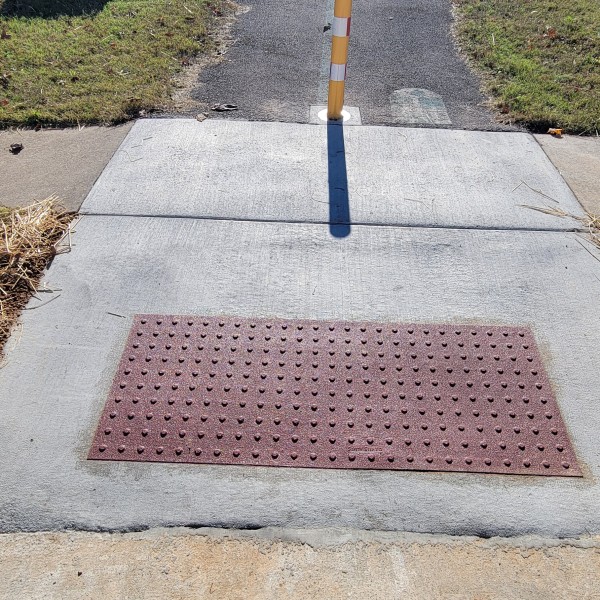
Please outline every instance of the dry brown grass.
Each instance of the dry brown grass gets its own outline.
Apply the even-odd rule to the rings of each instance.
[[[66,213],[59,203],[57,197],[50,197],[27,207],[16,209],[0,208],[0,357],[4,345],[21,312],[31,297],[37,293],[41,275],[56,254],[70,249],[70,243],[58,245],[66,235],[70,238],[69,225],[74,215]]]
[[[600,249],[600,215],[595,215],[586,212],[586,216],[582,217],[574,215],[555,207],[546,207],[527,205],[522,205],[523,207],[554,216],[566,218],[566,217],[574,219],[581,223],[588,232],[590,240]]]
[[[588,220],[586,226],[592,239],[596,245],[600,248],[600,216],[588,214],[587,216]]]

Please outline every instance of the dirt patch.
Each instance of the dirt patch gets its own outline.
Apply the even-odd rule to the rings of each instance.
[[[219,64],[227,59],[226,54],[228,50],[235,41],[232,35],[232,28],[239,16],[249,11],[252,7],[240,5],[230,0],[225,0],[222,5],[219,16],[219,27],[210,35],[215,50],[211,53],[199,56],[190,60],[186,68],[175,76],[173,85],[175,89],[171,96],[171,101],[163,106],[164,111],[170,113],[183,113],[188,114],[195,111],[200,112],[208,110],[208,106],[192,98],[191,93],[197,85],[201,72],[205,69]]]

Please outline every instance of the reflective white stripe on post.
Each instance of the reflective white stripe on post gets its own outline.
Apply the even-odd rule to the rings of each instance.
[[[346,75],[346,64],[339,64],[331,63],[330,70],[330,81],[345,81]]]
[[[348,58],[348,52],[351,18],[352,0],[335,0],[331,41],[331,60],[327,115],[329,120],[338,120],[342,119],[345,89],[346,65]]]
[[[350,34],[351,18],[334,17],[332,28],[332,35],[340,37],[349,37]]]

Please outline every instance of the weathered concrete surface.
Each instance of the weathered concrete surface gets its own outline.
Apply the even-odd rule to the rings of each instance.
[[[334,133],[322,126],[274,123],[206,121],[161,119],[138,121],[84,203],[83,213],[133,215],[184,216],[208,218],[328,223],[331,213],[330,190],[346,186],[339,157],[344,151]],[[352,223],[423,226],[568,230],[581,225],[571,219],[559,218],[526,208],[522,205],[557,207],[574,214],[583,214],[577,200],[532,136],[519,133],[497,133],[361,126],[344,128],[349,217]],[[334,166],[328,171],[328,144],[335,149]]]
[[[73,253],[57,257],[45,280],[61,292],[54,301],[24,315],[22,331],[8,345],[8,365],[0,371],[0,453],[3,463],[0,491],[0,529],[4,531],[72,528],[119,529],[188,524],[249,528],[255,526],[319,527],[328,526],[460,534],[573,536],[600,532],[600,447],[598,443],[600,390],[596,384],[600,343],[600,263],[583,248],[579,235],[559,232],[476,231],[355,226],[343,241],[330,236],[327,226],[214,220],[107,217],[86,217],[77,225]],[[408,472],[343,471],[92,462],[85,459],[128,331],[132,313],[216,314],[434,322],[526,323],[534,329],[565,420],[586,476],[581,479]]]
[[[96,180],[112,156],[131,128],[130,123],[116,127],[90,127],[67,129],[44,129],[38,132],[24,129],[0,131],[0,204],[13,207],[26,205],[55,194],[59,196],[68,211],[77,211]],[[17,156],[9,153],[10,144],[21,142],[25,147]]]
[[[262,530],[255,532],[174,529],[122,534],[65,533],[11,534],[0,536],[0,599],[11,600],[18,598],[70,600],[89,599],[185,599],[260,600],[324,598],[332,600],[367,598],[375,600],[447,600],[451,599],[494,600],[590,600],[599,598],[600,537],[563,541],[532,538],[486,540],[437,536],[397,535],[355,532]]]
[[[592,214],[600,215],[600,137],[566,136],[558,138],[548,135],[535,135],[536,139],[567,182],[585,209]]]

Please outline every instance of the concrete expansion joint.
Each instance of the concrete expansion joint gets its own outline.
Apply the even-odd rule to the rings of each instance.
[[[600,554],[600,536],[594,536],[574,538],[548,538],[532,535],[509,537],[494,536],[489,538],[469,535],[456,535],[335,528],[317,529],[300,529],[273,527],[259,527],[253,526],[237,528],[206,526],[191,523],[168,525],[154,528],[146,526],[108,529],[98,528],[75,528],[58,531],[21,532],[22,535],[97,535],[103,537],[121,537],[136,540],[144,540],[168,537],[184,537],[195,536],[218,542],[224,542],[234,540],[249,540],[259,543],[268,544],[282,542],[306,546],[316,549],[361,544],[376,544],[386,547],[407,548],[417,546],[441,546],[450,549],[470,544],[485,550],[519,550],[523,552],[570,548],[584,550],[593,550]]]
[[[471,231],[540,233],[587,233],[587,229],[583,227],[562,228],[524,227],[495,227],[460,225],[426,224],[403,224],[355,222],[353,221],[349,223],[339,222],[299,220],[271,219],[259,219],[203,216],[174,214],[141,214],[81,212],[79,217],[108,218],[146,218],[170,220],[185,219],[183,220],[246,223],[283,224],[298,225],[350,225],[354,227],[400,229],[423,230],[448,230]]]

